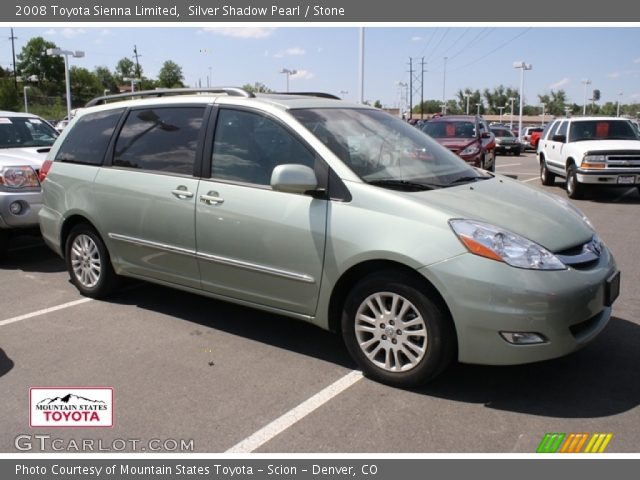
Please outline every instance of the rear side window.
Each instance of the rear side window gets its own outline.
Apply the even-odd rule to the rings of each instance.
[[[567,133],[568,123],[567,121],[563,121],[560,125],[556,133],[554,134],[559,135],[566,135]]]
[[[187,175],[193,175],[197,146],[205,108],[201,107],[166,107],[131,111],[124,124],[116,143],[113,162],[113,166]]]
[[[55,158],[56,161],[93,165],[102,165],[106,151],[114,130],[124,110],[125,109],[116,109],[88,114],[78,119],[61,146]]]

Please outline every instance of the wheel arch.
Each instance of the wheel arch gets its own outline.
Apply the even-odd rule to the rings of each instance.
[[[328,311],[328,323],[330,331],[341,335],[341,330],[340,326],[342,309],[349,293],[357,283],[368,275],[377,271],[388,270],[392,270],[400,272],[409,276],[425,289],[436,303],[441,307],[446,315],[450,326],[454,335],[455,343],[457,349],[457,333],[451,312],[444,298],[437,289],[429,280],[412,268],[404,264],[391,260],[367,260],[352,266],[346,271],[341,276],[336,283],[331,294]]]
[[[61,228],[60,241],[60,248],[64,255],[66,255],[66,244],[69,234],[74,227],[80,224],[84,223],[88,224],[102,239],[102,236],[91,220],[85,216],[80,214],[73,214],[66,219],[63,223]]]

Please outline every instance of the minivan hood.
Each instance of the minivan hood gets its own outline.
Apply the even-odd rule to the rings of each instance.
[[[469,184],[429,191],[408,194],[429,206],[448,213],[450,217],[480,221],[501,227],[535,242],[553,252],[558,252],[588,242],[594,234],[593,230],[572,210],[547,194],[508,178],[499,175],[489,180],[482,180]]]
[[[438,138],[434,139],[443,146],[450,149],[461,149],[475,142],[478,139],[468,138]]]
[[[23,148],[10,148],[0,149],[0,166],[18,166],[27,165],[39,169],[42,165],[50,148],[51,147],[27,147]]]

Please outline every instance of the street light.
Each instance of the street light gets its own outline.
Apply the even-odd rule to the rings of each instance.
[[[509,97],[508,99],[511,103],[510,122],[510,130],[513,130],[513,121],[514,107],[514,103],[515,97]]]
[[[289,92],[289,79],[290,75],[295,75],[297,72],[298,71],[294,69],[292,70],[285,68],[284,68],[279,72],[286,75],[286,92]]]
[[[584,95],[583,112],[583,116],[586,116],[587,96],[587,86],[591,84],[592,83],[591,80],[587,79],[583,80],[582,79],[582,83],[584,84]]]
[[[480,113],[480,108],[482,104],[483,103],[477,103],[475,104],[477,108],[477,114],[479,117]]]
[[[448,56],[447,58],[445,55],[444,60],[443,79],[443,91],[442,100],[443,104],[446,103],[445,97],[446,83],[446,69]]]
[[[524,74],[525,70],[531,70],[533,66],[522,61],[519,62],[514,62],[513,66],[517,69],[521,69],[520,95],[519,110],[519,121],[518,138],[522,140],[522,123],[524,91]]]
[[[617,104],[617,112],[616,116],[619,117],[620,115],[620,99],[618,99]],[[621,97],[623,96],[623,92],[621,90],[618,94],[620,98]]]
[[[24,100],[25,113],[28,113],[28,107],[27,90],[31,87],[27,86],[24,86],[23,88]]]
[[[500,116],[499,123],[502,124],[502,119],[503,111],[506,107],[507,106],[503,106],[501,107],[497,107],[497,108],[499,111]]]
[[[545,113],[545,109],[546,105],[545,103],[541,103],[542,109],[542,115],[541,126],[544,126]]]
[[[135,85],[139,83],[141,81],[137,78],[133,77],[123,77],[123,81],[128,82],[130,82],[131,86],[131,93],[134,93],[135,91]]]
[[[81,58],[85,56],[85,51],[75,51],[63,50],[59,48],[51,48],[46,50],[47,55],[64,56],[65,76],[67,108],[67,118],[70,119],[71,117],[71,94],[70,89],[69,66],[69,59],[68,61],[69,54],[75,58]]]
[[[469,102],[471,94],[470,93],[467,93],[463,94],[466,99],[466,115],[469,115]]]

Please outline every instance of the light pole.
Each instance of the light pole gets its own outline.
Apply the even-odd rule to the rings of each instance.
[[[499,121],[500,124],[502,124],[502,119],[503,111],[506,107],[504,106],[500,106],[502,107],[497,107],[497,108],[499,111],[500,116]]]
[[[545,103],[541,103],[542,109],[542,113],[541,126],[544,126],[545,113],[545,109],[546,105]]]
[[[70,89],[69,66],[69,59],[68,61],[69,54],[75,58],[81,58],[85,56],[85,51],[75,51],[63,50],[59,48],[50,48],[45,52],[49,55],[64,56],[65,76],[67,108],[67,118],[70,119],[71,117],[71,94]]]
[[[207,77],[207,87],[209,87],[211,86],[213,82],[212,77],[212,68],[210,65],[208,68],[209,74]]]
[[[616,116],[619,117],[620,115],[620,100],[623,95],[623,93],[621,90],[618,94],[620,98],[617,102],[617,112]]]
[[[446,84],[446,69],[448,56],[447,58],[445,55],[444,60],[443,79],[443,88],[442,101],[444,105],[446,102],[445,98]]]
[[[571,111],[572,110],[571,107],[566,106],[564,107],[565,115],[565,116],[569,117],[569,114]]]
[[[591,84],[592,83],[591,80],[587,79],[583,80],[582,79],[582,83],[584,84],[584,95],[583,112],[583,116],[586,116],[587,96],[587,86]]]
[[[471,94],[469,93],[465,93],[464,96],[466,99],[466,115],[469,115],[469,103]]]
[[[27,90],[31,87],[27,86],[24,86],[23,88],[24,100],[25,113],[28,113],[28,105]]]
[[[135,91],[135,86],[139,81],[137,78],[133,77],[125,77],[124,76],[123,81],[129,81],[131,85],[131,93],[134,93]]]
[[[514,103],[515,97],[509,97],[508,99],[511,103],[510,122],[510,130],[513,130],[513,121],[514,107]]]
[[[286,92],[289,92],[289,79],[290,75],[295,75],[297,72],[297,70],[293,69],[293,70],[285,68],[284,68],[279,72],[286,75]]]
[[[522,123],[524,95],[524,74],[525,70],[531,70],[533,65],[528,64],[523,61],[513,63],[515,69],[521,69],[520,93],[519,112],[519,124],[518,137],[521,141],[522,137]]]
[[[477,108],[477,114],[479,117],[480,113],[480,108],[482,104],[483,103],[477,103],[475,104]]]

